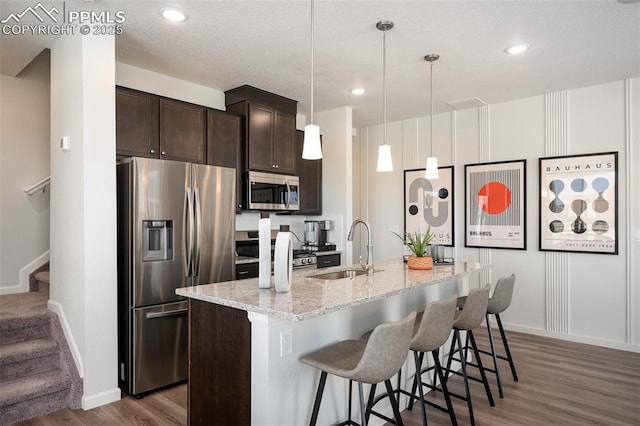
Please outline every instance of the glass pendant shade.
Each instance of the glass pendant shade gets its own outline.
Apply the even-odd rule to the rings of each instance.
[[[427,160],[425,174],[425,178],[428,179],[438,179],[439,177],[438,168],[437,157],[428,157]]]
[[[314,124],[310,124],[305,126],[304,133],[304,140],[303,147],[302,158],[308,160],[313,160],[322,159],[322,154],[320,138],[320,133],[319,126]]]
[[[379,146],[377,164],[376,172],[386,172],[393,171],[393,167],[391,153],[391,145],[383,144]]]

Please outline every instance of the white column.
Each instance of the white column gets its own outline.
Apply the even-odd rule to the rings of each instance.
[[[120,399],[117,381],[117,319],[115,133],[115,41],[113,36],[78,35],[61,35],[51,49],[51,230],[50,255],[51,271],[50,308],[59,312],[66,320],[65,331],[84,382],[82,407],[88,409]],[[62,150],[60,144],[61,137],[69,138],[69,150]]]

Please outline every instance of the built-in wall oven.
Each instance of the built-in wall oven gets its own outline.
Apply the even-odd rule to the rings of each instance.
[[[299,210],[299,178],[296,176],[250,171],[246,174],[246,183],[245,204],[248,210],[263,210],[294,211]]]

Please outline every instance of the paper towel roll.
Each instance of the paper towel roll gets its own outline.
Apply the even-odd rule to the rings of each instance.
[[[292,264],[292,250],[293,240],[290,232],[278,232],[276,239],[274,261],[274,276],[275,288],[277,292],[288,292],[291,286]]]
[[[271,288],[271,226],[269,218],[260,218],[258,227],[259,235],[259,280],[258,278],[259,288]]]

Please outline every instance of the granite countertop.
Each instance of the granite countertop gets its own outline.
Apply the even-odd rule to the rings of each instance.
[[[342,266],[319,269],[309,269],[293,272],[291,291],[284,293],[277,293],[272,285],[272,289],[258,289],[258,278],[224,282],[176,289],[176,294],[190,298],[292,321],[299,321],[327,314],[351,307],[390,297],[418,287],[437,284],[453,277],[468,275],[481,269],[488,269],[490,265],[475,263],[457,263],[453,265],[439,266],[427,271],[409,270],[401,259],[375,262],[375,272],[371,283],[366,274],[350,278],[330,280],[313,278],[309,276],[347,269],[359,269],[359,264],[351,267]]]

